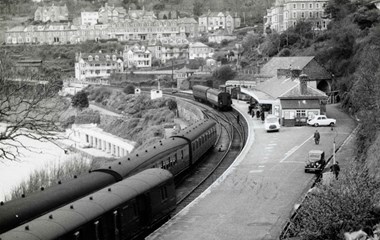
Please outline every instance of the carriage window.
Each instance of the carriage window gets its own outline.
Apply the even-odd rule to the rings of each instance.
[[[168,195],[166,187],[161,187],[160,192],[161,190],[161,200],[166,200],[168,197]]]
[[[184,153],[182,149],[181,152],[181,159],[184,159]]]
[[[171,158],[169,156],[168,158],[168,166],[172,166],[171,162]]]
[[[138,209],[136,203],[134,203],[132,204],[134,217],[137,217],[138,215]]]
[[[115,239],[119,239],[119,230],[118,225],[119,227],[118,220],[118,211],[114,211],[113,213],[113,217],[114,231]]]
[[[97,222],[94,222],[94,226],[95,240],[99,240],[100,239],[99,236],[99,221],[95,221]]]
[[[174,164],[178,163],[177,162],[177,153],[175,153],[174,156]]]
[[[164,163],[165,162],[161,161],[161,168],[164,169],[166,169],[164,167]]]
[[[80,232],[78,231],[73,234],[73,239],[76,240],[80,240],[81,239],[80,236]]]

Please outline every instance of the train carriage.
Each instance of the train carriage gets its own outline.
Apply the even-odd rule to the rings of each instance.
[[[194,86],[193,87],[193,95],[196,100],[202,102],[206,102],[210,104],[215,108],[219,109],[220,110],[231,110],[232,101],[230,93],[216,89],[200,85],[196,85]]]
[[[131,176],[148,168],[160,168],[169,170],[176,176],[187,170],[195,163],[215,144],[216,138],[216,124],[213,120],[205,119],[197,122],[184,129],[178,134],[169,138],[158,141],[156,145],[147,148],[133,153],[125,157],[94,170],[89,173],[71,180],[43,190],[25,197],[0,204],[0,233],[4,232],[16,227],[25,222],[38,217],[69,202],[74,201],[84,196],[102,188]]]
[[[193,93],[193,97],[194,95],[195,100],[202,102],[208,102],[207,100],[207,96],[206,94],[208,89],[210,89],[210,87],[199,85],[195,85],[192,87]]]
[[[220,90],[214,89],[210,89],[208,90],[207,90],[206,94],[208,102],[210,103],[216,108],[220,110],[231,110],[231,106],[232,102],[231,96],[228,92],[224,92]]]
[[[15,240],[13,239],[27,240],[76,239],[76,240],[93,239],[132,239],[139,235],[145,230],[157,224],[169,216],[171,212],[175,209],[176,201],[175,189],[173,175],[166,170],[160,169],[148,169],[129,178],[64,206],[0,235],[0,240]]]
[[[191,128],[188,128],[181,131],[175,136],[172,137],[179,138],[183,138],[187,140],[191,149],[191,158],[190,156],[191,161],[190,165],[192,165],[198,161],[207,151],[213,147],[216,141],[217,137],[216,123],[211,120],[207,119],[205,120],[201,120],[201,124],[192,126]]]

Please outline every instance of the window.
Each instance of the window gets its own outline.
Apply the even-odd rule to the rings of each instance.
[[[316,3],[316,7],[318,10],[319,7],[319,3]]]
[[[138,216],[138,209],[136,203],[134,203],[132,204],[133,212],[133,216],[136,217]]]
[[[305,4],[303,2],[301,5],[301,9],[305,9]]]
[[[296,18],[296,12],[293,12],[293,18]]]
[[[303,11],[301,14],[302,19],[303,18],[305,17],[305,13]]]
[[[312,12],[309,12],[309,17],[312,18],[313,16]]]
[[[296,9],[297,7],[297,5],[295,4],[293,4],[293,9]]]
[[[313,4],[311,2],[309,5],[310,10],[311,9],[313,8]]]
[[[160,191],[161,193],[161,200],[164,201],[168,199],[168,197],[167,188],[165,187],[161,187]]]
[[[296,116],[299,117],[306,117],[306,111],[304,110],[296,110]]]
[[[287,119],[294,119],[295,112],[293,111],[284,111],[284,118]]]
[[[73,234],[73,239],[75,240],[79,240],[80,238],[80,232],[78,231]]]

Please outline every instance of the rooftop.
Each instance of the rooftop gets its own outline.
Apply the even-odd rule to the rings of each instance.
[[[277,69],[299,69],[301,70],[314,59],[314,56],[304,56],[302,57],[274,57],[269,60],[263,67],[260,71],[260,74],[263,75],[272,76],[276,76],[277,74]]]

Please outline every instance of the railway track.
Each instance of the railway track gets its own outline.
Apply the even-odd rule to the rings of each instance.
[[[242,118],[241,120],[237,112],[233,111],[227,112],[220,112],[206,105],[193,101],[192,96],[180,95],[182,100],[188,101],[202,109],[205,117],[213,119],[219,124],[218,139],[213,150],[208,153],[202,161],[192,169],[189,171],[188,175],[179,182],[176,189],[177,195],[177,207],[174,214],[179,212],[201,194],[223,174],[234,161],[241,151],[245,144],[247,133],[247,125]]]

